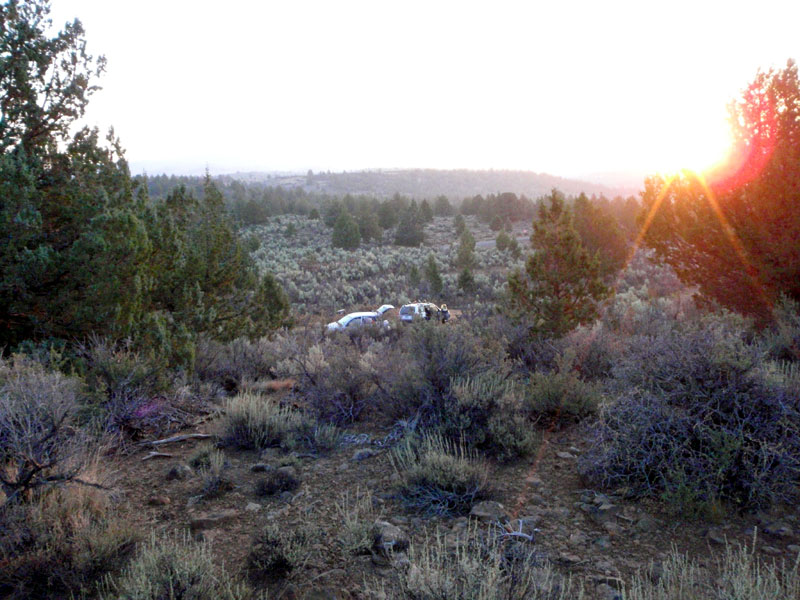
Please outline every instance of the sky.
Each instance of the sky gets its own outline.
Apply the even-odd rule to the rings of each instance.
[[[202,173],[207,167],[213,175],[237,171],[347,171],[382,168],[519,169],[570,177],[588,177],[601,173],[626,176],[708,166],[724,155],[728,142],[726,106],[763,69],[784,67],[788,58],[800,59],[800,3],[796,0],[661,1],[442,1],[180,0],[110,2],[106,0],[53,0],[54,26],[79,17],[85,28],[90,53],[106,55],[108,68],[84,118],[87,124],[116,129],[134,173]]]

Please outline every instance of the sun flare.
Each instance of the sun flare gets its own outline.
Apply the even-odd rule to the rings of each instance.
[[[652,169],[656,172],[664,174],[680,172],[686,170],[701,174],[707,173],[726,161],[730,153],[733,142],[729,126],[724,119],[692,118],[688,116],[666,128],[661,137],[654,142],[651,153]]]

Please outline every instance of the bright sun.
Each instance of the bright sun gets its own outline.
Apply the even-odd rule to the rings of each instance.
[[[686,169],[701,174],[707,172],[724,161],[727,157],[732,145],[732,140],[729,125],[725,119],[700,118],[700,116],[684,115],[679,121],[664,128],[661,138],[655,141],[651,150],[651,158],[654,170],[661,173],[675,173]]]

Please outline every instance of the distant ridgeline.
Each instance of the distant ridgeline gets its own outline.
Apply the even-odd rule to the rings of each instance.
[[[213,177],[215,181],[230,196],[236,189],[235,182],[245,187],[279,187],[292,192],[289,196],[296,198],[306,193],[332,196],[363,195],[387,199],[397,194],[418,199],[446,196],[456,203],[467,197],[508,192],[533,198],[545,196],[554,188],[571,197],[581,193],[608,197],[636,195],[636,189],[615,187],[527,171],[486,170],[448,170],[416,169],[412,170],[378,170],[335,173],[277,174],[258,172],[238,173]],[[202,177],[160,175],[148,178],[149,193],[154,197],[165,196],[168,191],[180,184],[193,188],[202,189]]]

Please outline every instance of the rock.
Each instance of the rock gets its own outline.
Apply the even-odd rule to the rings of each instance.
[[[534,489],[538,489],[543,486],[543,481],[537,476],[532,474],[525,478],[525,483]]]
[[[571,534],[568,539],[569,544],[575,546],[582,546],[580,547],[587,545],[588,539],[586,535],[580,532],[576,532]]]
[[[710,543],[718,545],[726,545],[726,539],[724,535],[720,530],[712,528],[713,529],[709,529],[706,535],[706,538]]]
[[[581,503],[579,508],[588,515],[590,519],[599,524],[602,524],[611,520],[619,510],[617,506],[607,503],[606,503],[601,506],[594,505],[596,504]]]
[[[794,555],[799,554],[800,554],[800,545],[793,544],[789,544],[786,549],[789,553]]]
[[[195,505],[200,503],[204,499],[204,495],[200,494],[200,495],[191,496],[188,498],[186,506],[189,507],[195,506]]]
[[[559,559],[562,563],[569,564],[575,564],[580,562],[581,558],[577,555],[566,553],[562,553],[559,555]]]
[[[637,521],[635,526],[638,531],[644,533],[649,533],[657,531],[660,528],[661,524],[658,520],[649,515],[644,515]]]
[[[284,491],[277,495],[278,500],[286,504],[291,504],[295,496],[289,491]]]
[[[781,522],[773,522],[768,524],[764,525],[763,529],[764,533],[783,539],[795,537],[792,529],[788,524]]]
[[[611,539],[607,536],[602,536],[596,539],[595,539],[593,543],[593,547],[602,550],[608,550],[611,546]]]
[[[351,456],[351,461],[359,462],[374,457],[379,453],[374,450],[369,448],[363,448],[355,451],[352,457]]]
[[[764,546],[760,549],[765,553],[774,556],[781,555],[782,553],[783,552],[779,549],[772,546]]]
[[[170,467],[167,472],[165,477],[167,481],[178,480],[184,480],[190,478],[193,474],[192,468],[185,464],[175,464]]]
[[[250,467],[251,472],[266,472],[274,470],[274,466],[266,463],[256,463]]]
[[[249,512],[257,512],[261,510],[262,506],[262,505],[252,502],[250,502],[246,505],[245,510]]]
[[[168,496],[162,495],[153,495],[148,498],[147,503],[152,506],[165,506],[171,504],[171,500]]]
[[[214,513],[198,516],[191,519],[189,524],[191,532],[196,532],[221,526],[233,520],[238,516],[238,511],[231,509],[229,509]]]
[[[375,552],[385,557],[395,553],[403,552],[408,549],[410,542],[409,537],[398,527],[386,521],[379,520],[374,522],[372,530],[373,543],[372,547]]]
[[[259,454],[259,458],[261,462],[267,462],[271,460],[275,460],[279,458],[283,453],[279,448],[264,448]]]
[[[561,451],[560,451],[556,453],[556,457],[563,459],[575,459],[576,457],[575,455],[569,452]]]
[[[469,516],[484,522],[491,522],[499,520],[499,521],[504,522],[508,519],[504,506],[498,502],[494,501],[483,501],[473,505]]]
[[[277,468],[276,472],[293,478],[298,480],[299,476],[297,469],[294,466],[288,465]]]
[[[597,600],[622,600],[622,596],[620,592],[619,592],[611,586],[606,583],[601,583],[596,586],[596,596]]]

